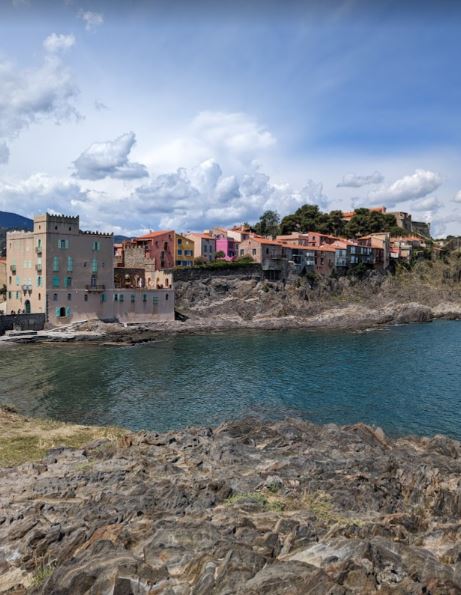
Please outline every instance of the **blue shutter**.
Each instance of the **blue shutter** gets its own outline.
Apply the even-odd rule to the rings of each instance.
[[[70,306],[67,306],[66,309],[66,316],[69,317],[71,316],[71,310]]]
[[[55,315],[58,319],[60,316],[60,309],[61,308],[57,307],[55,309]]]

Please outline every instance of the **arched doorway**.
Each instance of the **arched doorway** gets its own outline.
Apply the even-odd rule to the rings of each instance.
[[[26,314],[30,314],[31,312],[31,305],[30,300],[26,300],[25,303],[25,312]]]
[[[66,315],[66,309],[65,307],[61,307],[59,310],[59,317],[65,317]]]

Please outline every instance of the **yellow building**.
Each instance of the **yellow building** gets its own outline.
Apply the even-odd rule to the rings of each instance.
[[[192,266],[194,259],[194,241],[181,234],[175,233],[175,266]]]

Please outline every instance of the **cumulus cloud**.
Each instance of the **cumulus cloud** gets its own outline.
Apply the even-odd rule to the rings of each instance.
[[[70,118],[77,118],[81,117],[74,105],[74,101],[79,92],[69,71],[57,53],[53,51],[48,51],[42,65],[35,69],[18,70],[12,63],[0,60],[0,141],[14,138],[25,128],[32,124],[51,119],[58,123]],[[48,45],[63,45],[62,39],[48,41]]]
[[[203,111],[193,118],[178,137],[161,144],[146,157],[146,162],[157,168],[172,169],[182,165],[191,167],[195,164],[211,158],[219,162],[222,166],[234,170],[242,170],[246,168],[255,160],[276,144],[276,139],[270,131],[250,115],[240,112],[225,112]]]
[[[52,33],[43,41],[43,46],[47,52],[53,53],[58,52],[62,50],[67,50],[75,44],[75,36],[72,34],[69,35]]]
[[[130,162],[128,158],[132,148],[136,141],[136,136],[132,131],[124,134],[112,141],[99,142],[91,144],[74,162],[75,169],[74,176],[82,179],[97,180],[109,177],[124,179],[134,179],[144,177],[148,175],[146,167],[140,163]]]
[[[95,12],[89,11],[85,11],[81,10],[78,14],[79,18],[85,23],[85,29],[88,31],[94,30],[97,27],[103,24],[104,21],[103,14]]]
[[[150,227],[171,227],[181,230],[198,230],[217,225],[228,225],[245,221],[254,221],[267,209],[277,210],[282,216],[306,203],[326,205],[328,198],[324,195],[322,185],[309,180],[304,187],[297,189],[288,184],[273,184],[268,175],[257,169],[250,170],[240,176],[224,176],[220,164],[212,159],[208,159],[192,169],[179,168],[176,172],[157,176],[149,180],[146,184],[136,188],[126,201],[132,215],[140,225],[148,221]]]
[[[10,153],[7,144],[4,142],[0,142],[0,164],[4,164],[8,162]]]
[[[441,186],[442,180],[440,174],[429,170],[417,169],[414,173],[397,180],[389,186],[370,193],[368,198],[375,204],[381,204],[391,207],[399,203],[405,202],[416,199],[423,198]]]
[[[347,187],[358,188],[366,185],[383,183],[384,179],[383,175],[380,172],[376,171],[371,174],[364,176],[353,174],[348,174],[343,177],[342,181],[337,184],[337,187]]]
[[[68,213],[72,212],[74,201],[83,201],[87,199],[87,193],[77,184],[70,180],[52,177],[42,173],[37,173],[24,180],[18,181],[10,181],[0,180],[0,210],[19,212],[24,215],[31,217],[35,214],[49,210]]]

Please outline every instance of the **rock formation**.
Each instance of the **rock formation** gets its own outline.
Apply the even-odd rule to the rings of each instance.
[[[97,440],[83,448],[55,448],[42,461],[0,470],[0,592],[19,595],[27,592],[46,595],[237,594],[332,594],[361,593],[448,595],[461,592],[461,444],[446,437],[390,439],[379,429],[359,425],[341,427],[334,425],[319,426],[293,419],[272,423],[249,419],[220,425],[216,430],[201,428],[165,433],[127,433],[113,440]]]

